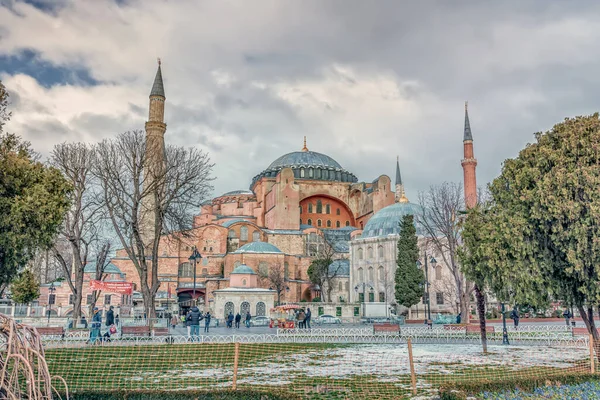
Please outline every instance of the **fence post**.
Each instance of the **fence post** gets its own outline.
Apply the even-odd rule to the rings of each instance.
[[[238,363],[239,359],[239,352],[240,344],[239,342],[235,342],[234,346],[234,357],[233,376],[232,389],[236,391],[237,385]]]
[[[592,334],[590,334],[589,336],[589,340],[590,360],[590,365],[591,373],[594,374],[595,372],[595,364],[594,345],[594,339]]]
[[[413,395],[417,395],[416,381],[416,377],[414,364],[412,348],[411,337],[407,338],[408,351],[410,368],[411,376],[411,383]]]

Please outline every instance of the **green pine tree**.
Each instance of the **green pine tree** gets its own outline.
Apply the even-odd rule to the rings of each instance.
[[[397,303],[407,307],[411,307],[419,302],[423,294],[424,275],[422,270],[418,268],[417,263],[419,256],[419,252],[417,240],[416,231],[414,224],[414,217],[411,215],[406,215],[402,218],[400,236],[398,243],[398,248],[397,267],[395,277],[395,296]]]
[[[16,279],[14,279],[11,285],[12,300],[18,304],[26,304],[31,302],[40,296],[39,284],[36,279],[32,271],[26,268]]]

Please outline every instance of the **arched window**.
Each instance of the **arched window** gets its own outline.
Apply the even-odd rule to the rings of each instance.
[[[229,230],[228,234],[228,238],[236,238],[236,234],[234,230]]]
[[[316,213],[321,214],[323,211],[322,207],[322,203],[321,200],[317,200],[316,211]]]
[[[313,178],[313,168],[309,168],[308,171],[308,176],[309,178]]]
[[[234,264],[234,269],[242,264],[241,263],[240,261],[239,261],[235,261]]]
[[[304,168],[301,168],[300,171],[300,177],[303,178],[305,177],[305,172]]]
[[[193,276],[193,269],[190,263],[189,262],[185,262],[180,265],[179,270],[179,277],[184,278],[194,277]]]
[[[336,221],[336,228],[340,228],[341,224],[340,221]]]
[[[369,267],[368,272],[368,277],[369,281],[373,282],[374,278],[374,271],[373,267]]]
[[[207,275],[208,273],[207,268],[202,268],[202,275]]]
[[[288,262],[284,262],[284,279],[288,279],[289,277],[289,264]]]
[[[363,259],[363,249],[361,248],[360,247],[357,251],[358,255],[358,259],[361,260]]]
[[[301,215],[303,211],[303,207],[301,206],[299,206],[299,212]]]
[[[346,227],[350,226],[350,222],[348,221],[346,221],[345,224]]]
[[[342,214],[341,213],[340,208],[337,208],[336,212],[336,216],[337,214],[338,216]]]
[[[258,302],[256,305],[256,316],[265,316],[266,314],[266,306],[264,302]]]
[[[247,286],[247,280],[246,279],[242,279],[242,286]]]
[[[250,311],[250,306],[249,302],[245,301],[241,303],[240,308],[240,314],[244,316]]]
[[[327,223],[327,227],[331,227],[331,221],[329,220],[328,219],[326,225]]]
[[[384,250],[383,246],[380,245],[378,248],[378,256],[379,258],[383,258],[384,256]]]
[[[384,279],[384,270],[383,266],[380,266],[378,269],[378,279],[381,281],[385,280]]]
[[[245,241],[249,240],[248,239],[248,229],[246,226],[242,226],[240,229],[240,240]]]
[[[326,204],[325,210],[326,208],[326,214],[330,214],[331,212],[331,208],[330,204]]]
[[[312,226],[312,220],[310,218],[307,220],[307,224],[310,226]]]
[[[359,280],[361,283],[364,282],[364,271],[362,267],[358,269],[358,274]]]
[[[369,247],[367,251],[367,257],[368,259],[372,259],[373,257],[373,251],[372,247]]]
[[[346,281],[345,286],[345,290],[348,291],[349,291],[349,281]]]
[[[253,237],[253,242],[260,242],[261,240],[260,236],[260,232],[258,231],[254,231],[252,235]]]
[[[258,270],[259,276],[268,276],[269,269],[268,267],[268,263],[263,261],[261,261],[260,263],[259,261]]]
[[[317,226],[320,227],[322,226],[322,221],[319,219],[317,222]]]
[[[338,285],[338,290],[341,292],[343,289],[343,283],[340,281]]]
[[[441,265],[437,265],[435,268],[435,279],[437,280],[441,280],[442,278],[442,267]]]
[[[308,213],[313,213],[313,207],[312,203],[309,203],[308,206]]]
[[[234,303],[232,302],[227,302],[224,307],[224,313],[225,319],[230,313],[234,313],[235,309]]]

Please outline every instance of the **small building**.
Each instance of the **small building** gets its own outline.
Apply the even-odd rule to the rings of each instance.
[[[270,311],[274,306],[276,294],[276,290],[262,288],[258,287],[258,277],[255,271],[245,264],[238,265],[231,273],[230,278],[229,287],[213,291],[214,299],[214,304],[213,315],[217,318],[225,318],[231,311],[234,315],[239,312],[243,318],[248,311],[253,317],[258,316],[270,316]]]

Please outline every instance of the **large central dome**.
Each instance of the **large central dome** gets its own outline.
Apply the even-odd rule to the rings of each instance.
[[[329,156],[324,154],[308,150],[306,146],[300,151],[292,152],[284,155],[278,158],[274,161],[262,172],[253,178],[251,188],[261,177],[274,177],[284,168],[292,168],[295,179],[320,180],[344,182],[357,182],[358,180],[355,175],[343,168],[339,163]]]

